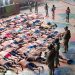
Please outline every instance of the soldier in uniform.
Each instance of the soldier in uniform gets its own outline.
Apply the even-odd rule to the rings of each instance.
[[[45,6],[46,16],[48,16],[48,6],[46,2]]]
[[[56,54],[55,48],[54,45],[51,44],[48,48],[49,50],[50,51],[48,56],[47,59],[48,66],[50,71],[49,72],[50,75],[54,75],[54,61]]]

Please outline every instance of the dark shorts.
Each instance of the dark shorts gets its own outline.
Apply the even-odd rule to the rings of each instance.
[[[28,68],[32,70],[35,70],[32,68],[37,68],[37,66],[33,63],[28,63],[27,65],[27,69]]]
[[[45,61],[45,59],[41,57],[37,57],[36,60],[37,61],[42,62],[40,61]]]
[[[3,66],[7,69],[9,69],[9,67],[13,67],[12,64],[8,63],[5,63]]]
[[[67,14],[66,17],[66,19],[69,19],[69,14]]]
[[[11,51],[10,54],[14,56],[18,55],[18,52],[16,51]]]
[[[31,62],[29,61],[34,61],[34,58],[28,58],[27,61],[28,61]]]

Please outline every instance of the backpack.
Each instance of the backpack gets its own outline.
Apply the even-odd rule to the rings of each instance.
[[[64,39],[70,39],[71,37],[71,35],[70,30],[68,30],[64,37]]]

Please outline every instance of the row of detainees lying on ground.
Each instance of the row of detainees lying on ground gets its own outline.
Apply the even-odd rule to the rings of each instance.
[[[16,51],[13,50],[13,51],[9,53],[6,57],[0,58],[0,68],[2,72],[6,73],[8,69],[9,70],[12,70],[16,72],[17,73],[19,73],[19,71],[23,71],[26,67],[27,68],[35,72],[36,72],[37,69],[39,74],[41,70],[42,72],[44,69],[44,67],[43,66],[39,66],[33,62],[38,62],[43,64],[47,64],[47,56],[48,52],[45,51],[44,54],[45,52],[45,57],[43,57],[41,56],[42,52],[40,51],[38,55],[38,56],[29,57],[28,54],[24,53],[23,55],[19,53],[21,52]],[[69,62],[71,61],[68,59],[63,58],[63,55],[58,57],[61,59],[66,61],[61,61],[64,62],[70,64]],[[10,59],[7,57],[12,55],[15,56],[15,60],[11,59],[10,57]],[[1,55],[0,57],[2,57]]]

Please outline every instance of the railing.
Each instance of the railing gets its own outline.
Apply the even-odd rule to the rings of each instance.
[[[0,18],[6,17],[20,13],[20,9],[19,4],[13,4],[9,5],[0,7]]]

